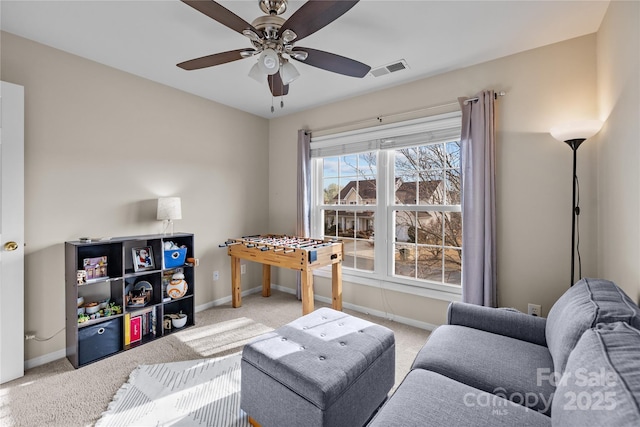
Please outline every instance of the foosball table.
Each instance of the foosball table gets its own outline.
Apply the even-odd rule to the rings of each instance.
[[[257,262],[263,264],[262,283],[262,297],[269,297],[271,293],[271,266],[281,267],[299,271],[301,275],[302,309],[303,315],[314,311],[313,270],[332,264],[332,308],[336,310],[342,310],[342,274],[343,244],[340,240],[323,239],[325,240],[270,234],[266,235],[247,236],[236,239],[229,239],[220,247],[227,247],[228,254],[231,258],[232,300],[232,306],[236,308],[241,306],[241,259]]]

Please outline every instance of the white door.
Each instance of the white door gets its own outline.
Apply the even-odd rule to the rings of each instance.
[[[0,243],[0,384],[24,376],[24,88],[15,84],[0,82]]]

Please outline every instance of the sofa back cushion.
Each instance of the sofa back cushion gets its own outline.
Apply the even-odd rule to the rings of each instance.
[[[559,374],[563,373],[568,356],[584,332],[599,323],[611,323],[623,320],[636,328],[640,328],[640,308],[616,285],[610,281],[599,279],[584,279],[578,282],[560,297],[550,310],[547,320],[545,333],[548,347],[554,363],[554,370]]]
[[[558,384],[553,398],[551,416],[553,426],[640,426],[640,371],[637,366],[640,355],[640,331],[623,322],[608,324],[602,324],[585,332],[568,359],[565,371]]]

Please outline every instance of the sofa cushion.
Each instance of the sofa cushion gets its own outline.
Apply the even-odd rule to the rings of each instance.
[[[464,326],[473,328],[526,341],[547,347],[545,334],[546,322],[545,318],[528,315],[517,310],[509,308],[495,308],[460,302],[450,302],[447,313],[447,324]]]
[[[535,411],[508,401],[501,397],[474,388],[431,371],[415,369],[408,374],[393,395],[375,416],[368,427],[433,427],[454,426],[458,427],[507,426],[550,426],[550,418]]]
[[[585,332],[569,356],[564,374],[558,386],[552,405],[552,424],[558,426],[640,426],[640,331],[622,322],[610,324],[602,324]]]
[[[551,309],[548,316],[546,326],[546,337],[548,347],[553,359],[555,370],[559,375],[563,373],[567,359],[570,353],[584,332],[599,323],[611,323],[619,321],[624,321],[635,327],[640,329],[640,308],[616,285],[610,281],[599,279],[589,279],[585,278],[578,282],[561,296]]]
[[[552,395],[555,389],[555,382],[553,376],[553,362],[547,348],[536,344],[462,326],[450,325],[443,325],[434,330],[425,345],[417,355],[412,368],[427,369],[486,392],[500,395],[515,402],[545,413],[550,412]]]

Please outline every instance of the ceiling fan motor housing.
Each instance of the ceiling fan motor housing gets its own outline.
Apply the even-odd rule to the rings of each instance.
[[[260,9],[265,13],[271,15],[280,15],[286,11],[287,4],[287,0],[260,0],[259,3]]]
[[[270,40],[278,39],[278,32],[286,20],[276,15],[272,15],[270,16],[262,16],[255,19],[251,24],[254,28],[263,33],[265,39]]]

